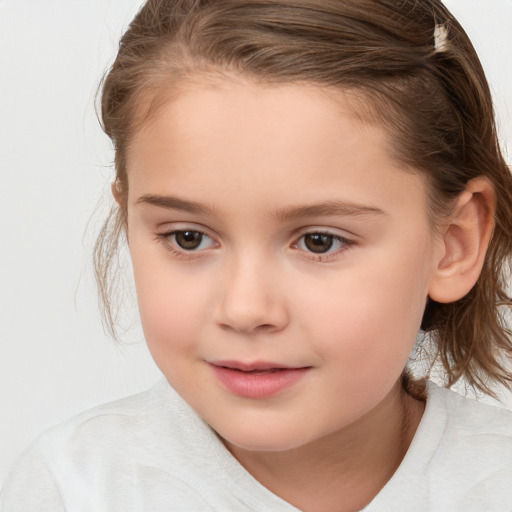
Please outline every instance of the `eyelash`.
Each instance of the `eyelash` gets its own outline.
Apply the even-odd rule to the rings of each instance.
[[[157,233],[156,238],[158,242],[162,243],[165,249],[175,256],[181,258],[194,259],[203,256],[202,251],[196,249],[192,250],[188,250],[180,247],[178,243],[175,240],[176,235],[180,233],[186,233],[188,232],[201,235],[202,239],[204,237],[214,240],[205,233],[197,229],[180,229],[162,233]]]
[[[317,230],[303,232],[292,246],[293,249],[301,250],[311,259],[314,261],[323,262],[327,262],[335,258],[355,244],[355,241],[343,237],[339,235],[336,235],[327,231]],[[301,241],[308,236],[325,236],[331,238],[333,243],[336,242],[341,243],[341,247],[331,252],[315,253],[306,249],[300,249],[298,246]]]
[[[337,257],[341,253],[345,251],[355,244],[355,241],[334,234],[327,231],[315,230],[302,233],[298,239],[291,246],[294,250],[299,250],[306,254],[309,259],[320,262],[326,262]],[[175,256],[181,258],[194,259],[204,255],[204,250],[192,249],[188,250],[179,246],[175,239],[176,235],[182,233],[193,233],[202,236],[201,244],[205,237],[213,241],[211,237],[202,231],[195,229],[180,229],[156,234],[156,238],[158,242],[163,244],[165,249]],[[330,238],[334,242],[339,242],[342,246],[333,252],[315,253],[306,249],[300,249],[297,245],[308,236],[325,236]]]

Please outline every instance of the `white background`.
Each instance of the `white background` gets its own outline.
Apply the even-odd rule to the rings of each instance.
[[[94,111],[94,94],[102,74],[113,58],[119,37],[142,0],[0,0],[0,485],[19,452],[43,429],[93,405],[144,389],[159,377],[136,327],[129,332],[130,345],[117,346],[103,333],[97,307],[91,262],[92,244],[108,205],[113,156],[109,142],[100,129]],[[474,41],[492,85],[499,116],[501,138],[508,145],[509,162],[512,155],[512,0],[446,0],[448,5],[460,19]]]

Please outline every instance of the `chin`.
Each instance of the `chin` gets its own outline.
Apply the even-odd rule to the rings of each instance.
[[[226,429],[216,430],[217,433],[228,447],[235,447],[242,450],[258,452],[277,452],[291,450],[307,444],[314,439],[308,436],[303,432],[299,432],[294,429],[290,430],[282,425],[278,425],[273,428],[260,423],[257,427],[253,425],[249,428],[244,428],[235,424],[230,425],[231,428]]]

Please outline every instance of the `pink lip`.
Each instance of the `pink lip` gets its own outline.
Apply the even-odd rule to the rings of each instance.
[[[265,362],[244,363],[236,361],[219,361],[210,363],[215,375],[222,385],[234,394],[246,398],[259,399],[272,396],[293,385],[300,380],[311,367],[290,367],[275,363]]]

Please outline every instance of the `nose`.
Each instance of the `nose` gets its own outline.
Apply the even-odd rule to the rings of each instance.
[[[289,321],[289,313],[283,291],[278,281],[275,269],[267,262],[251,260],[232,265],[221,277],[222,282],[219,287],[221,291],[220,299],[217,307],[216,322],[223,328],[246,334],[262,332],[270,333],[279,331],[286,327]]]

